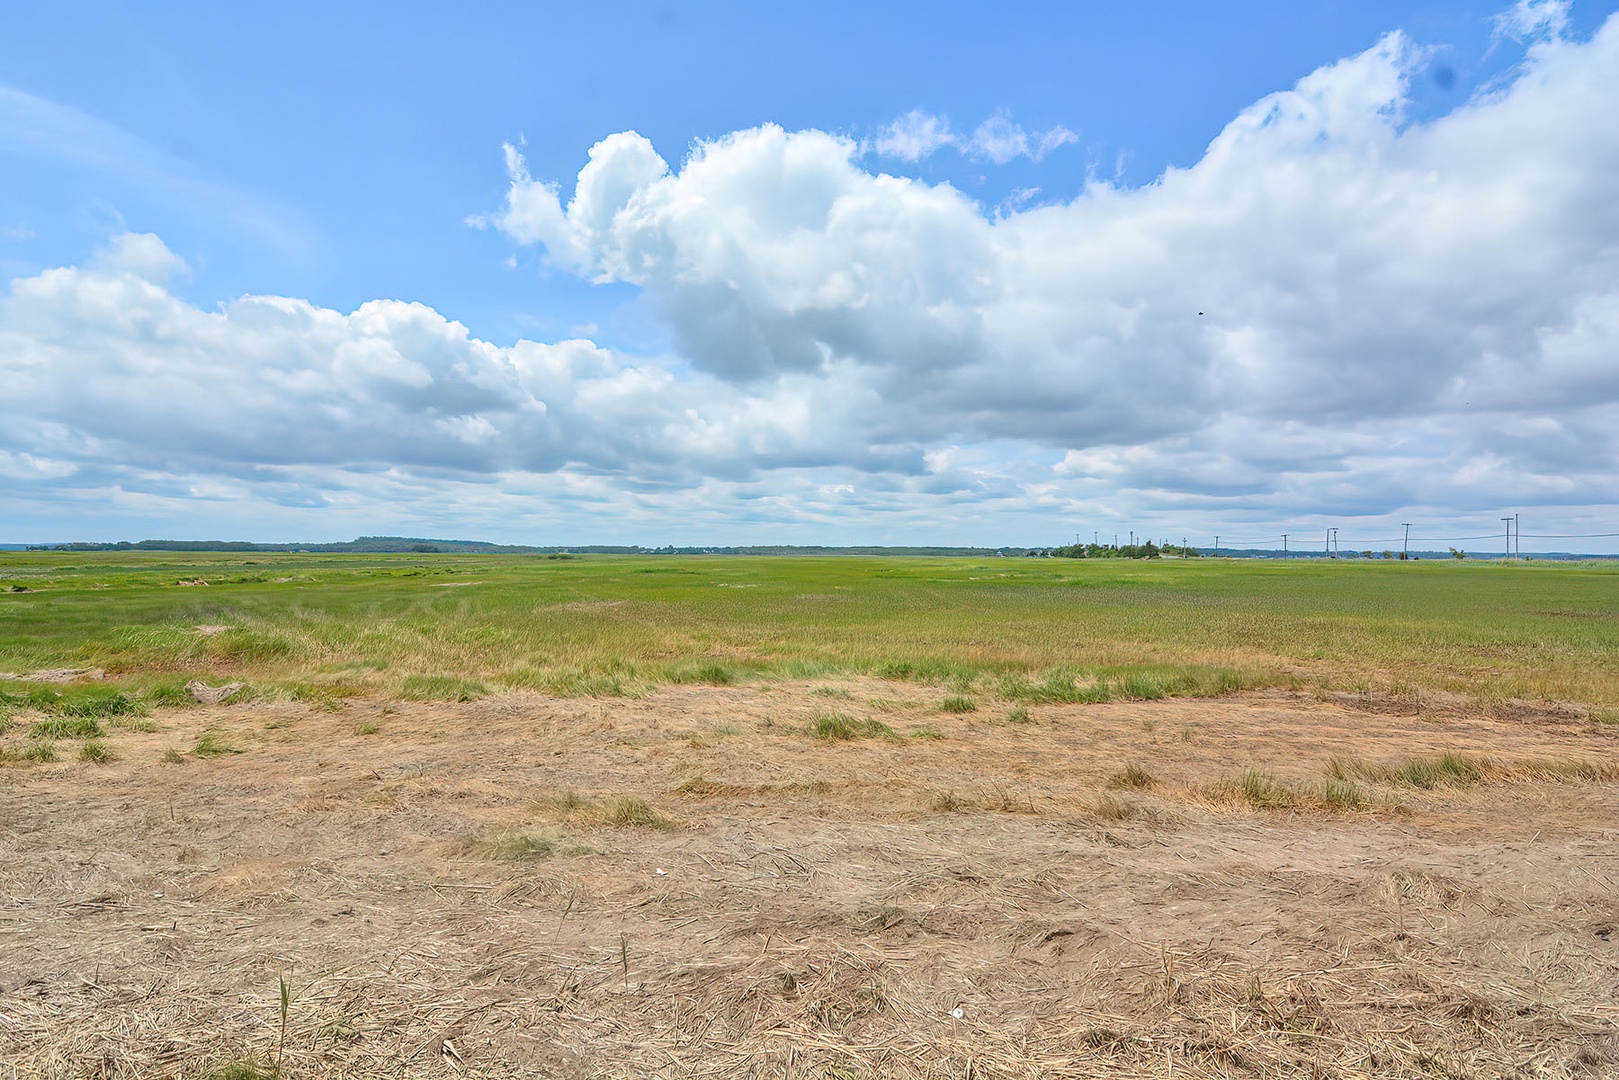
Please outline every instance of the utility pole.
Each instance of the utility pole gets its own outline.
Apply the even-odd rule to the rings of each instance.
[[[1409,551],[1409,535],[1410,523],[1403,523],[1405,530],[1405,534],[1404,543],[1402,551],[1402,560],[1407,559]]]
[[[1514,524],[1513,528],[1516,541],[1516,553],[1521,558],[1521,525],[1518,519],[1519,515],[1515,512],[1514,517]]]
[[[1287,555],[1288,551],[1288,534],[1284,533],[1282,536],[1284,543],[1284,559]]]
[[[1505,524],[1505,553],[1506,557],[1510,558],[1512,553],[1512,527],[1513,517],[1507,516],[1501,519]]]
[[[1219,554],[1219,537],[1217,533],[1215,537],[1214,554],[1216,558]]]

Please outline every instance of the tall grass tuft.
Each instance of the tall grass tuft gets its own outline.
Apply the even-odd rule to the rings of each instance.
[[[1477,759],[1454,752],[1447,752],[1437,756],[1412,759],[1391,771],[1390,779],[1397,783],[1429,790],[1442,786],[1466,786],[1479,782],[1485,775],[1484,763]]]
[[[1105,786],[1112,790],[1141,790],[1153,786],[1155,779],[1144,767],[1136,763],[1129,763],[1121,770],[1108,777]]]
[[[609,801],[604,813],[604,819],[607,824],[619,827],[636,827],[667,830],[677,827],[675,822],[643,800],[634,797],[622,796]]]
[[[30,724],[29,735],[35,738],[64,739],[86,739],[102,737],[105,733],[98,720],[89,716],[63,717],[52,718]]]
[[[1363,789],[1354,779],[1328,778],[1324,783],[1322,797],[1324,804],[1332,808],[1342,810],[1354,810],[1363,808],[1367,801]]]
[[[859,738],[895,738],[893,727],[872,718],[857,718],[841,712],[829,712],[818,715],[811,724],[810,731],[817,738],[832,741],[852,740]]]
[[[452,676],[438,675],[409,675],[404,679],[399,692],[400,697],[409,700],[461,702],[475,701],[487,694],[487,687],[479,681]]]
[[[224,737],[214,732],[203,732],[197,736],[192,752],[196,756],[202,758],[211,758],[229,754],[241,754],[243,750],[226,742]]]
[[[115,759],[116,755],[109,744],[101,739],[93,738],[85,741],[82,745],[78,756],[80,761],[97,764],[110,762]]]
[[[737,675],[734,669],[726,665],[713,661],[691,665],[678,665],[666,671],[666,677],[670,682],[678,684],[699,684],[717,686],[728,686],[737,682]]]

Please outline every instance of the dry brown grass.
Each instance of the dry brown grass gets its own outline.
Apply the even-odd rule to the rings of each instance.
[[[806,739],[828,698],[813,687],[687,685],[610,703],[505,695],[470,703],[258,702],[157,713],[158,732],[119,731],[115,761],[7,762],[0,776],[0,1076],[242,1077],[279,1060],[279,978],[291,979],[283,1062],[287,1078],[439,1076],[1036,1078],[1599,1077],[1619,1072],[1619,860],[1614,727],[1451,712],[1409,715],[1278,693],[1224,699],[1041,706],[1038,725],[938,716],[928,689],[850,684],[851,699],[889,698],[888,717],[929,714],[943,738]],[[1491,763],[1474,782],[1413,786],[1389,778],[1446,753]],[[207,734],[239,752],[164,764],[165,752]],[[1150,783],[1108,781],[1150,761]],[[27,745],[22,725],[0,736],[0,750]],[[356,734],[388,709],[384,738]],[[1359,794],[1332,803],[1328,781]],[[1224,778],[1241,797],[1210,799]]]

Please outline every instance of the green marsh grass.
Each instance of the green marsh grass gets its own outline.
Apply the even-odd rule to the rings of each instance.
[[[1160,561],[965,558],[588,556],[564,561],[522,555],[96,552],[2,552],[0,572],[35,591],[0,594],[0,670],[22,672],[58,667],[102,667],[112,687],[141,707],[185,705],[176,688],[192,677],[237,679],[273,693],[340,678],[353,693],[456,701],[506,686],[569,696],[637,695],[664,683],[876,677],[914,682],[1024,705],[1211,695],[1268,686],[1425,694],[1437,690],[1491,699],[1583,702],[1597,719],[1619,715],[1619,663],[1615,663],[1613,626],[1619,617],[1619,565],[1359,560],[1194,560]],[[176,580],[209,580],[207,589],[175,587]],[[461,581],[480,581],[477,588],[434,588]]]
[[[843,712],[820,713],[810,724],[810,733],[817,738],[829,741],[843,741],[864,738],[895,738],[894,728],[873,718],[858,718]]]
[[[212,758],[225,755],[240,754],[245,751],[228,743],[220,734],[213,732],[203,732],[196,737],[192,752],[194,756],[202,758]]]
[[[49,763],[57,760],[57,754],[53,743],[45,740],[37,740],[27,744],[19,749],[0,747],[0,763],[11,762]]]
[[[115,759],[117,755],[105,740],[97,738],[92,738],[86,740],[81,746],[78,758],[81,762],[94,763],[106,763]]]
[[[99,721],[90,717],[68,717],[64,716],[51,718],[30,724],[29,735],[35,738],[62,739],[86,739],[99,737],[106,734]]]
[[[1391,765],[1342,756],[1330,757],[1326,769],[1328,782],[1363,782],[1433,791],[1444,788],[1462,788],[1488,783],[1521,780],[1570,782],[1598,782],[1619,778],[1619,765],[1581,757],[1506,759],[1453,752],[1416,757]]]

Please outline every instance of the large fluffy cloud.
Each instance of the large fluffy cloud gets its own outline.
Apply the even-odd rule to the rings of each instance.
[[[958,191],[865,170],[852,140],[767,126],[701,145],[674,171],[635,133],[615,135],[594,146],[571,200],[515,168],[500,226],[518,242],[543,244],[556,264],[597,279],[642,286],[664,310],[682,351],[698,367],[739,385],[851,368],[883,398],[889,425],[924,440],[1016,438],[1067,450],[1191,442],[1232,459],[1232,475],[1275,476],[1277,463],[1264,455],[1243,467],[1244,446],[1262,455],[1277,425],[1308,425],[1329,448],[1359,430],[1386,441],[1396,432],[1426,431],[1431,465],[1468,459],[1497,413],[1546,436],[1495,444],[1503,466],[1578,474],[1595,458],[1610,460],[1612,422],[1619,372],[1612,360],[1619,295],[1619,127],[1610,122],[1619,103],[1619,19],[1611,19],[1588,43],[1563,40],[1556,5],[1525,5],[1508,20],[1515,33],[1542,33],[1511,83],[1433,122],[1407,122],[1406,93],[1428,56],[1398,33],[1247,108],[1212,142],[1200,162],[1135,190],[1092,181],[1069,201],[993,217]],[[911,125],[912,142],[938,144],[941,129]]]
[[[1619,450],[1619,124],[1619,16],[1585,42],[1564,39],[1557,5],[1524,3],[1502,32],[1536,37],[1514,78],[1437,120],[1409,121],[1406,96],[1427,55],[1399,33],[1254,104],[1226,126],[1197,163],[1138,189],[1076,179],[1071,199],[1014,211],[989,211],[954,188],[874,171],[853,139],[768,125],[697,145],[675,168],[634,131],[601,140],[566,196],[508,148],[511,188],[492,224],[573,275],[639,287],[668,324],[675,355],[630,357],[582,341],[497,347],[424,305],[379,300],[345,313],[282,297],[247,297],[204,311],[171,291],[186,267],[154,237],[123,236],[91,263],[18,280],[0,306],[0,377],[14,406],[0,420],[0,474],[15,484],[105,483],[105,471],[246,485],[277,470],[361,499],[379,483],[468,484],[499,477],[505,489],[687,512],[699,506],[713,523],[939,513],[968,501],[997,513],[1213,523],[1317,514],[1379,514],[1417,505],[1460,516],[1509,502],[1611,508],[1619,499],[1611,464]],[[917,156],[954,135],[919,113],[902,133]]]

